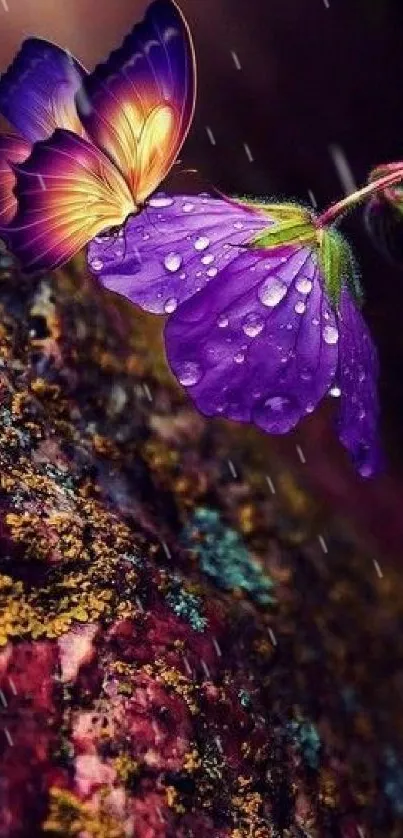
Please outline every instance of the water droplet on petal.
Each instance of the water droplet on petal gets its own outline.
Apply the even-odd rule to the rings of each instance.
[[[91,262],[91,268],[96,271],[98,271],[102,270],[103,266],[103,261],[97,258]]]
[[[179,277],[182,281],[183,280],[186,278],[186,273],[184,272],[180,274]]]
[[[335,398],[337,398],[341,396],[341,389],[337,386],[333,386],[329,391],[329,395]]]
[[[208,265],[212,263],[214,261],[215,257],[213,254],[208,254],[202,257],[201,256],[201,261],[204,265]]]
[[[318,326],[320,321],[319,320],[319,319],[315,317],[312,319],[312,323],[314,326]]]
[[[309,279],[305,277],[302,276],[297,279],[296,284],[296,288],[300,293],[305,294],[309,294],[312,289],[312,281]]]
[[[234,228],[238,230],[242,230],[244,226],[245,225],[241,222],[235,222],[233,226],[234,226]]]
[[[143,233],[142,238],[145,241],[149,239],[150,237],[151,236],[147,233]]]
[[[212,267],[207,270],[207,276],[212,277],[216,276],[218,272],[218,270],[216,267]]]
[[[150,199],[148,202],[149,206],[156,208],[162,208],[172,206],[174,202],[173,199],[167,196],[160,195]]]
[[[172,273],[178,271],[182,264],[182,258],[178,253],[171,252],[165,257],[164,261],[164,265],[167,270]]]
[[[284,297],[288,290],[286,285],[278,279],[269,278],[263,282],[259,289],[258,294],[259,298],[263,305],[270,307],[276,306]]]
[[[314,411],[315,407],[316,406],[312,403],[308,403],[306,406],[305,412],[308,414],[312,413]]]
[[[239,364],[243,363],[245,359],[245,354],[242,352],[238,352],[234,357],[234,361]]]
[[[176,310],[178,303],[176,299],[175,298],[171,298],[166,301],[166,302],[164,306],[164,309],[166,313],[172,313]]]
[[[338,331],[335,327],[331,326],[325,326],[323,333],[323,337],[325,342],[329,345],[335,345],[338,341],[339,335]]]
[[[264,321],[256,315],[251,314],[247,316],[243,322],[242,328],[245,334],[249,337],[254,338],[259,335],[262,331],[264,327]]]
[[[194,362],[184,362],[180,367],[177,372],[177,376],[180,383],[184,386],[193,386],[197,384],[202,377],[202,372],[201,368],[199,364]]]
[[[273,396],[265,401],[265,406],[275,413],[282,413],[286,408],[290,406],[291,402],[287,397],[279,396]]]
[[[290,331],[291,330],[293,329],[293,325],[292,323],[288,323],[286,326],[286,329]]]
[[[221,328],[225,328],[228,326],[229,322],[228,318],[226,316],[222,315],[220,315],[217,321],[217,325]]]
[[[298,301],[295,306],[295,312],[298,314],[303,315],[306,310],[306,304],[302,301]]]
[[[185,203],[184,203],[182,208],[183,210],[183,212],[188,213],[193,211],[194,209],[194,204],[190,203],[191,202],[187,202]]]
[[[195,249],[198,251],[202,251],[206,249],[210,245],[210,241],[207,237],[203,236],[199,236],[196,240],[194,244]]]

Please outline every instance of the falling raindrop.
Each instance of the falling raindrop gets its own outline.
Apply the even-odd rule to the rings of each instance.
[[[176,310],[178,302],[175,298],[171,298],[166,301],[166,302],[164,306],[164,309],[166,313],[172,313]]]
[[[196,240],[194,244],[195,249],[198,251],[202,251],[206,249],[210,244],[210,240],[206,237],[205,236],[201,236],[196,239]]]
[[[167,196],[160,195],[150,199],[148,202],[149,206],[156,208],[163,208],[167,207],[172,206],[174,202],[173,199]]]
[[[178,379],[180,383],[184,386],[192,386],[198,383],[202,377],[202,372],[201,368],[199,364],[194,362],[183,362],[177,372]]]
[[[323,333],[323,337],[325,342],[329,345],[333,345],[337,343],[339,336],[338,331],[335,327],[331,326],[325,326]]]
[[[269,278],[263,282],[258,291],[259,298],[263,305],[270,307],[276,306],[283,298],[287,292],[287,286],[279,280],[275,278]]]
[[[179,254],[172,252],[167,255],[164,260],[164,265],[167,270],[172,273],[178,271],[182,264],[182,258]]]

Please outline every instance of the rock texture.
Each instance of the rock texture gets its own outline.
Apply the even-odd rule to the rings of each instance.
[[[103,291],[84,275],[80,261],[67,273],[29,281],[20,276],[6,253],[0,255],[0,645],[0,837],[57,836],[87,838],[309,838],[365,838],[403,835],[402,688],[402,583],[392,568],[380,579],[371,557],[336,519],[327,519],[325,541],[317,504],[274,457],[260,435],[219,422],[205,422],[188,407],[166,370],[157,323]]]

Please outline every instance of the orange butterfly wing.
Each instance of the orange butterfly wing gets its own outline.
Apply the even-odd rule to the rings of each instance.
[[[141,204],[159,185],[169,172],[188,133],[194,110],[196,90],[196,75],[193,45],[188,27],[176,4],[170,0],[157,0],[150,7],[143,22],[137,24],[118,50],[112,53],[106,63],[98,66],[92,74],[83,80],[82,88],[76,98],[78,112],[88,134],[116,165],[126,180],[136,203]]]

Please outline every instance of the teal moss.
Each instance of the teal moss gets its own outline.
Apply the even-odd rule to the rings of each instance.
[[[179,617],[187,621],[195,632],[203,632],[207,625],[207,619],[202,614],[202,603],[200,598],[186,589],[183,585],[183,580],[176,574],[171,577],[169,584],[169,588],[165,596],[166,602],[172,611]]]
[[[389,801],[392,808],[396,815],[403,816],[403,764],[398,758],[393,748],[386,748],[384,756],[383,789],[385,794]]]
[[[293,720],[288,725],[288,729],[291,735],[294,745],[298,751],[300,751],[307,765],[312,769],[317,770],[319,766],[319,757],[321,746],[321,741],[318,733],[314,725],[307,720]]]
[[[273,602],[272,592],[273,582],[256,561],[251,558],[250,554],[239,535],[236,531],[223,524],[217,511],[207,508],[200,508],[195,510],[191,520],[185,528],[182,537],[182,543],[187,549],[191,549],[196,556],[203,572],[215,581],[218,587],[227,590],[242,589],[256,602],[261,605],[267,605]]]

